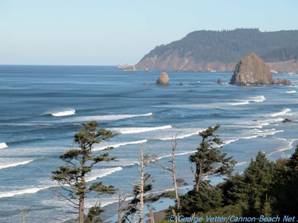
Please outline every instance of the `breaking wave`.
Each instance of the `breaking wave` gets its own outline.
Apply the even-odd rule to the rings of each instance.
[[[115,172],[121,171],[124,168],[120,167],[116,167],[112,168],[109,168],[94,170],[86,177],[86,181],[88,182],[96,180],[96,179],[104,177],[114,173]]]
[[[43,186],[27,188],[23,189],[10,191],[0,192],[0,198],[5,198],[17,196],[19,195],[32,194],[36,193],[42,190],[48,189],[53,187],[57,187],[60,185],[56,184],[52,184],[52,185]],[[88,182],[96,180],[96,179],[104,177],[109,175],[115,172],[123,170],[122,169],[122,167],[113,167],[115,168],[110,168],[100,169],[92,171],[90,175],[86,177],[86,181]]]
[[[67,110],[56,112],[51,113],[52,116],[57,117],[62,117],[71,116],[75,115],[76,111],[75,109],[70,109],[68,110]]]
[[[9,146],[5,143],[0,143],[0,149],[4,149],[8,147]]]
[[[102,146],[95,146],[93,149],[93,151],[100,151],[110,148],[108,147],[118,148],[122,146],[131,145],[139,144],[143,144],[147,142],[147,140],[145,139],[143,140],[134,141],[126,142],[121,142],[113,144],[106,145]]]
[[[284,141],[288,144],[287,145],[276,150],[268,154],[268,156],[270,156],[276,153],[282,152],[290,150],[294,148],[294,144],[298,139],[292,139],[288,140],[284,138],[280,138],[278,139]]]
[[[183,133],[170,136],[160,137],[156,139],[163,141],[167,141],[177,139],[182,139],[190,137],[197,135],[205,129],[199,129],[193,132],[187,133]]]
[[[296,92],[296,90],[290,90],[285,92],[288,94],[295,94]]]
[[[225,108],[231,106],[236,106],[247,105],[253,103],[260,103],[265,101],[266,100],[265,96],[261,95],[262,96],[249,97],[248,99],[242,100],[236,100],[228,102],[219,102],[215,103],[193,104],[186,104],[168,105],[161,105],[155,106],[153,107],[170,108],[174,108],[193,109],[204,109],[221,108]]]
[[[247,161],[242,161],[238,162],[234,165],[236,166],[240,166],[244,165],[248,163]]]
[[[283,132],[283,130],[277,130],[273,128],[274,129],[262,129],[264,130],[258,129],[252,129],[250,132],[249,130],[246,136],[242,136],[228,139],[224,140],[224,145],[227,145],[238,141],[244,139],[248,140],[250,139],[254,139],[259,137],[263,137],[264,138],[268,136],[272,136],[278,133]]]
[[[287,108],[283,109],[279,112],[274,113],[270,114],[270,117],[276,117],[285,115],[290,112],[291,112],[291,109]]]
[[[126,114],[112,115],[108,115],[90,116],[83,116],[69,119],[68,121],[80,122],[95,121],[115,121],[125,119],[140,117],[148,117],[153,115],[153,113],[147,113],[143,114]]]
[[[240,105],[246,105],[252,103],[260,103],[265,101],[266,100],[265,96],[262,95],[260,96],[251,97],[246,100],[240,100],[236,102],[229,103],[229,105],[237,106]]]
[[[173,127],[170,125],[164,125],[166,126],[149,127],[135,127],[113,128],[110,130],[115,131],[121,134],[133,134],[149,132],[154,131],[161,130],[170,129]]]
[[[6,164],[4,163],[0,164],[0,169],[5,169],[18,166],[23,165],[29,164],[30,163],[34,161],[32,160],[24,160],[26,161],[22,161],[11,163],[6,163]]]
[[[18,195],[31,194],[37,193],[39,191],[50,188],[50,186],[47,186],[43,187],[38,187],[28,188],[20,190],[9,191],[5,192],[0,192],[0,198],[4,198],[13,197]]]

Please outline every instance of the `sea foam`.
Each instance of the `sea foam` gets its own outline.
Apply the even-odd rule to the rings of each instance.
[[[93,121],[115,121],[125,119],[135,118],[140,117],[148,117],[153,115],[153,113],[146,113],[144,114],[126,114],[110,115],[106,115],[88,116],[83,116],[69,119],[68,121],[80,122]]]
[[[279,112],[274,113],[270,114],[270,117],[274,117],[283,116],[292,111],[290,110],[292,109],[286,108],[283,109]]]
[[[182,133],[174,134],[170,136],[158,137],[157,140],[166,141],[168,141],[178,139],[183,139],[191,137],[197,135],[205,129],[197,129],[197,130],[187,133]]]
[[[8,147],[9,146],[5,143],[0,143],[0,149],[4,149]]]
[[[94,170],[88,175],[86,177],[86,181],[88,182],[93,181],[99,178],[102,178],[109,175],[122,170],[122,167],[112,167],[114,168],[109,168]]]
[[[33,187],[17,190],[10,191],[6,191],[0,192],[0,198],[14,197],[15,196],[29,194],[33,194],[39,192],[39,191],[55,187],[59,187],[59,186],[56,182],[55,184],[53,183],[54,184],[43,186]],[[104,177],[109,175],[115,172],[123,170],[122,169],[122,167],[113,167],[115,168],[110,168],[100,169],[92,171],[89,175],[86,176],[86,181],[88,182],[96,180],[96,179]]]
[[[51,186],[46,186],[44,187],[37,187],[29,188],[18,190],[4,192],[0,192],[0,198],[4,198],[13,197],[19,195],[29,194],[33,194],[45,189],[47,189]]]
[[[265,101],[266,100],[265,96],[261,95],[262,96],[249,97],[248,99],[244,100],[239,100],[235,102],[229,103],[229,105],[237,106],[242,105],[247,105],[251,103],[260,103]]]
[[[115,131],[121,134],[133,134],[149,132],[154,131],[161,130],[170,129],[173,127],[170,125],[163,125],[165,126],[148,127],[135,127],[113,128],[110,130]]]
[[[295,94],[296,92],[296,90],[290,90],[285,92],[288,94]]]
[[[266,97],[262,95],[258,96],[250,97],[246,99],[241,99],[232,101],[224,102],[207,103],[201,104],[186,104],[166,105],[158,105],[153,107],[169,108],[173,108],[192,109],[205,109],[220,108],[224,108],[232,106],[240,106],[247,105],[253,103],[260,103],[265,101],[266,99]]]
[[[56,112],[51,113],[52,116],[57,117],[62,117],[71,116],[75,115],[76,111],[75,109],[70,109],[68,110],[67,110]]]
[[[143,144],[147,142],[147,140],[145,139],[143,140],[132,141],[126,142],[122,142],[111,144],[100,146],[94,146],[93,151],[99,151],[107,149],[111,147],[115,148],[119,148],[119,147],[128,145]]]
[[[26,161],[22,161],[10,163],[1,163],[0,165],[0,169],[3,169],[10,168],[22,165],[25,165],[30,163],[34,161],[32,160],[24,160]]]

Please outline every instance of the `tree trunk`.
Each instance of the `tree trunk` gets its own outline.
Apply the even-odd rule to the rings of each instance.
[[[122,213],[123,209],[122,211],[122,202],[126,201],[125,200],[125,198],[122,200],[120,193],[118,199],[118,203],[117,218],[117,223],[122,223],[123,214]]]
[[[180,199],[178,191],[177,179],[176,170],[176,158],[175,154],[177,143],[175,138],[173,142],[172,148],[172,152],[171,155],[172,159],[171,163],[172,165],[171,169],[172,175],[172,179],[174,187],[176,200],[177,206],[177,210],[176,212],[173,208],[173,214],[175,217],[175,223],[178,223],[178,219],[180,208]]]
[[[140,223],[144,223],[144,158],[143,149],[141,149],[140,166],[140,179],[141,177],[140,182],[141,180],[140,185]]]
[[[79,199],[79,223],[84,223],[84,197],[82,194]]]
[[[154,214],[151,208],[149,212],[150,223],[155,223]]]
[[[201,175],[202,171],[202,167],[201,163],[199,163],[199,167],[196,167],[195,183],[195,191],[198,192],[199,192],[200,187]]]

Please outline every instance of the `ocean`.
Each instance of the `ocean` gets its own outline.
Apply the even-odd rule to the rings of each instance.
[[[298,141],[297,127],[298,111],[298,75],[279,74],[274,77],[287,78],[293,83],[289,86],[257,86],[243,87],[228,85],[232,73],[210,73],[170,72],[170,85],[166,87],[157,86],[155,82],[159,75],[158,71],[140,72],[126,72],[110,66],[0,66],[0,223],[20,222],[24,219],[28,222],[62,222],[75,217],[72,211],[59,195],[57,184],[51,180],[51,172],[63,164],[58,157],[67,150],[76,146],[73,141],[73,137],[85,121],[97,121],[101,127],[106,128],[118,133],[116,137],[107,142],[95,146],[94,153],[100,153],[106,146],[114,146],[110,153],[117,160],[98,166],[87,179],[91,182],[95,180],[114,185],[120,194],[129,194],[132,190],[132,185],[138,181],[138,157],[142,147],[147,155],[154,155],[164,165],[168,164],[173,136],[177,138],[177,169],[178,178],[183,178],[188,185],[193,185],[193,175],[188,158],[200,142],[199,132],[211,125],[221,124],[218,134],[225,143],[222,150],[237,159],[235,171],[241,173],[258,151],[262,151],[272,160],[290,156]],[[170,175],[152,162],[145,170],[153,176],[153,192],[171,189]],[[87,206],[90,206],[100,199],[105,209],[104,218],[107,223],[115,216],[115,203],[119,197],[115,195],[90,196],[87,200]],[[156,204],[156,208],[163,208],[169,203],[162,201]],[[219,78],[225,82],[221,85],[215,83]],[[215,183],[222,179],[211,178]],[[293,121],[282,123],[285,118]]]

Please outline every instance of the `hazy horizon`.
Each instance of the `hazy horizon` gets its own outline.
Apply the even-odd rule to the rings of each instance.
[[[297,30],[297,13],[295,13],[298,3],[293,0],[280,1],[260,2],[253,0],[249,2],[244,0],[236,1],[200,1],[190,0],[186,2],[168,0],[161,2],[155,0],[151,1],[137,0],[99,2],[95,1],[83,2],[77,0],[71,1],[67,0],[62,2],[57,0],[45,1],[29,0],[25,2],[18,0],[5,0],[0,2],[0,12],[4,18],[0,22],[2,33],[0,37],[0,64],[7,65],[104,65],[135,64],[147,53],[157,45],[165,44],[182,38],[189,33],[198,30],[231,30],[237,28],[258,28],[262,31]]]

